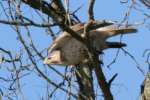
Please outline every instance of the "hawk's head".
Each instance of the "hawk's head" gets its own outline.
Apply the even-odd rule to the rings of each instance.
[[[55,51],[49,53],[48,55],[49,56],[45,58],[44,63],[45,64],[59,64],[57,65],[62,64],[61,58],[61,54],[59,50],[55,50]]]

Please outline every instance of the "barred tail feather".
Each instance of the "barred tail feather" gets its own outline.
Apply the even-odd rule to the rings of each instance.
[[[127,45],[125,43],[117,42],[106,42],[107,48],[118,48],[125,47]]]

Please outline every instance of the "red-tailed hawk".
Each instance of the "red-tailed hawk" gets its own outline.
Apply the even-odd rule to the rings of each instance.
[[[63,32],[55,39],[49,49],[48,53],[48,57],[45,58],[44,63],[47,64],[65,65],[76,65],[82,63],[84,63],[88,61],[88,54],[87,47],[82,43],[76,39],[72,37],[69,33],[65,32]],[[91,42],[93,47],[93,48],[97,50],[97,51],[101,51],[108,48],[119,48],[123,46],[125,46],[125,44],[118,42],[107,42],[106,40],[107,38],[121,34],[133,33],[137,31],[135,28],[122,26],[114,25],[110,25],[110,26],[99,28],[98,28],[94,30],[89,31],[90,44]],[[80,24],[82,23],[72,26],[71,29],[73,30],[82,37],[83,35],[84,28],[84,24]]]

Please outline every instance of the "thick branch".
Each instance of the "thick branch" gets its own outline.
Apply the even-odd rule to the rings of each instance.
[[[61,0],[53,0],[51,4],[52,7],[59,12],[64,13],[65,13],[65,9],[63,5]]]
[[[88,42],[89,40],[88,41],[89,38],[89,34],[88,33],[90,32],[88,32],[90,28],[89,27],[93,24],[94,20],[94,16],[93,9],[95,0],[89,0],[88,13],[89,17],[88,22],[85,26],[84,31],[84,36],[87,40]]]
[[[89,9],[88,7],[89,20],[94,20],[94,12],[93,11],[95,0],[89,0]]]
[[[66,18],[62,15],[64,14],[60,14],[56,13],[55,9],[49,4],[46,2],[42,0],[22,0],[22,1],[30,6],[35,9],[37,9],[49,16],[53,18],[54,20],[55,21],[59,23],[63,23],[65,19]]]
[[[96,63],[95,61],[95,73],[100,87],[104,96],[105,100],[113,100],[113,97],[110,90],[110,87],[106,81],[106,79],[103,72],[98,60],[99,59],[96,60],[95,58]]]

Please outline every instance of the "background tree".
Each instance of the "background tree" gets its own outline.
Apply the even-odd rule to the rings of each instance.
[[[99,99],[104,98],[107,100],[111,100],[112,98],[120,100],[123,96],[117,92],[123,88],[127,88],[120,83],[122,79],[126,79],[128,78],[130,82],[125,81],[124,84],[134,83],[139,90],[133,89],[134,85],[129,85],[127,93],[132,93],[132,91],[136,92],[135,97],[128,97],[128,99],[135,99],[140,97],[140,86],[148,69],[147,68],[147,63],[149,66],[149,50],[148,41],[144,42],[150,34],[143,34],[147,32],[145,26],[149,28],[149,16],[148,11],[142,3],[137,0],[125,1],[113,1],[118,4],[117,8],[124,12],[119,13],[106,8],[114,4],[106,0],[106,2],[102,1],[89,0],[89,2],[85,1],[77,0],[76,1],[72,0],[27,0],[4,0],[0,2],[0,23],[2,23],[0,33],[1,31],[0,56],[0,72],[1,70],[0,79],[0,87],[1,97],[5,99],[17,99],[21,100],[38,99],[43,99],[47,100],[52,99],[82,99]],[[61,30],[64,30],[68,32],[74,37],[82,40],[74,31],[69,28],[69,26],[82,22],[89,22],[95,18],[97,20],[101,19],[98,15],[100,15],[104,19],[114,19],[104,14],[107,12],[115,16],[114,18],[119,17],[119,23],[124,23],[127,25],[132,22],[134,26],[141,26],[139,30],[141,34],[135,35],[131,38],[122,37],[118,37],[118,40],[123,41],[127,39],[129,41],[126,41],[128,45],[127,49],[119,49],[116,51],[111,50],[104,52],[104,59],[101,54],[104,65],[99,67],[100,64],[96,63],[94,64],[97,65],[95,73],[88,67],[91,65],[80,65],[80,68],[62,67],[46,65],[43,64],[43,60],[47,54],[47,48],[53,39],[57,37]],[[144,57],[146,57],[146,64],[141,56],[144,51]],[[109,87],[108,83],[113,83]],[[95,7],[94,12],[96,13],[93,13],[93,7]],[[120,66],[124,66],[121,68],[125,70],[120,69]],[[9,44],[5,45],[6,41]],[[127,55],[126,58],[123,54]],[[126,7],[128,9],[122,9]],[[84,7],[87,5],[89,7]],[[132,55],[130,49],[133,53]],[[114,67],[117,65],[119,67]],[[128,59],[131,58],[132,60]]]

